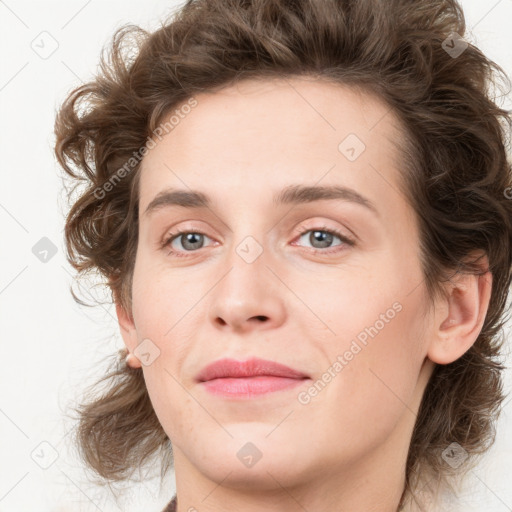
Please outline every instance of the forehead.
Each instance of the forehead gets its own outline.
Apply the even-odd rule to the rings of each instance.
[[[237,200],[246,201],[244,190],[251,196],[265,194],[270,198],[289,183],[345,184],[354,188],[366,188],[373,181],[382,186],[382,179],[397,180],[398,154],[395,145],[400,139],[399,123],[389,107],[374,95],[336,84],[311,79],[295,78],[276,80],[247,80],[216,92],[202,93],[195,96],[196,105],[178,117],[179,121],[144,157],[141,168],[140,197],[140,211],[144,211],[154,195],[167,186],[207,190],[221,199]]]

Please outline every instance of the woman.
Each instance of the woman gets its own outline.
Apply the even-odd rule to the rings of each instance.
[[[505,149],[511,117],[488,96],[488,87],[503,71],[464,39],[464,16],[457,1],[229,0],[191,0],[163,27],[150,35],[133,26],[118,30],[97,79],[71,92],[58,113],[56,155],[67,174],[87,187],[73,203],[65,225],[69,260],[80,273],[98,269],[111,289],[125,348],[107,377],[108,392],[85,401],[80,408],[77,441],[85,462],[107,481],[121,480],[154,456],[162,460],[162,474],[174,465],[177,494],[165,510],[361,511],[434,510],[437,495],[463,476],[493,441],[494,425],[503,397],[500,352],[512,261],[512,177]]]

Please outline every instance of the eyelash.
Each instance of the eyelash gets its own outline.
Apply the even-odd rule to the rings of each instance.
[[[300,238],[305,234],[309,232],[318,232],[327,233],[335,236],[340,239],[343,244],[351,247],[355,246],[355,241],[349,238],[337,230],[325,226],[321,228],[307,228],[303,227],[299,228],[294,238]],[[162,249],[168,248],[174,239],[178,238],[184,234],[193,234],[206,235],[198,231],[194,231],[189,229],[179,229],[170,233],[169,233],[162,245]],[[345,249],[328,250],[334,248],[320,249],[312,248],[309,252],[316,254],[320,253],[325,254],[337,253]],[[178,257],[188,257],[180,253],[171,249],[166,255],[172,255]],[[198,252],[196,251],[184,251],[191,253]]]

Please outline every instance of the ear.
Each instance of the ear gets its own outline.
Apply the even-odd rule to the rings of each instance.
[[[133,355],[130,358],[130,366],[134,368],[141,368],[141,361],[134,355],[134,351],[138,344],[137,335],[133,317],[125,310],[123,306],[116,302],[116,313],[118,320],[122,337],[128,352]]]
[[[477,275],[458,273],[452,278],[446,288],[447,296],[436,310],[434,330],[427,354],[432,361],[439,364],[450,364],[462,356],[473,345],[481,331],[486,316],[492,289],[492,275],[488,268],[488,257],[483,253],[481,260],[482,275]]]

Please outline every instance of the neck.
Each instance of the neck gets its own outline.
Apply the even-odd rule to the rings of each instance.
[[[222,476],[216,480],[207,477],[190,464],[181,451],[175,450],[176,487],[178,500],[177,512],[225,512],[242,510],[246,512],[302,512],[306,510],[321,510],[325,512],[397,512],[405,483],[405,465],[408,443],[397,451],[397,445],[389,442],[389,447],[385,446],[376,460],[375,454],[344,467],[313,468],[301,477],[295,477],[294,484],[274,470],[267,471],[263,468],[249,480],[245,480],[233,478],[233,473]]]

